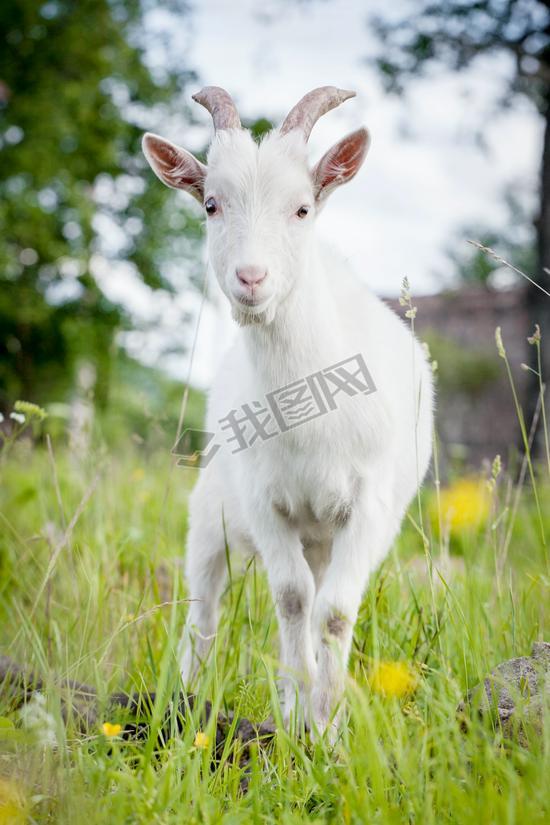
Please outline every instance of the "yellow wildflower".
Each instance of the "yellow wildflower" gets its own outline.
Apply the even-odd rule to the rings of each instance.
[[[199,749],[203,750],[208,748],[210,739],[208,735],[201,731],[198,731],[195,738],[194,742],[194,746]]]
[[[413,693],[418,683],[418,679],[416,671],[408,664],[404,662],[381,661],[374,664],[370,671],[369,680],[370,687],[375,692],[387,696],[402,698],[407,696]]]
[[[119,724],[113,724],[108,722],[104,722],[102,728],[103,734],[107,737],[115,737],[119,735],[122,730],[122,726]]]
[[[490,495],[485,484],[479,480],[471,478],[465,478],[459,480],[441,492],[440,501],[442,522],[445,528],[449,528],[452,533],[459,533],[465,530],[479,527],[488,518],[490,506]],[[434,503],[432,515],[437,520],[436,508]]]
[[[24,797],[18,785],[12,780],[0,778],[0,825],[23,825],[27,820],[27,805]]]

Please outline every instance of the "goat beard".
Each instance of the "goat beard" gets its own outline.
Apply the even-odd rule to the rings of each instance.
[[[254,312],[232,304],[232,317],[240,327],[250,326],[268,325],[273,322],[275,315],[275,307],[270,303],[265,310],[258,312]]]

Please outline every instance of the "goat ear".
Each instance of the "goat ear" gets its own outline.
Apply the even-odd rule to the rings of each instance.
[[[348,135],[330,149],[321,159],[313,169],[312,174],[314,185],[315,196],[318,203],[323,201],[335,188],[353,178],[361,166],[366,156],[370,143],[370,137],[367,129],[363,128]]]
[[[162,182],[171,188],[182,189],[188,192],[202,204],[204,196],[204,182],[206,175],[207,167],[195,158],[191,153],[152,133],[145,133],[142,142],[142,149],[152,169]]]

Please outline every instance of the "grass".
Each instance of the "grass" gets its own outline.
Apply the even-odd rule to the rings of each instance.
[[[164,708],[179,689],[176,650],[185,610],[181,561],[186,529],[186,503],[195,472],[174,468],[169,454],[140,447],[82,457],[56,446],[53,460],[45,448],[23,438],[0,469],[0,650],[44,673],[48,686],[44,722],[23,730],[5,699],[0,702],[0,823],[18,821],[68,823],[291,823],[304,821],[358,823],[541,823],[549,821],[550,725],[542,738],[532,735],[529,749],[504,740],[495,726],[475,720],[468,734],[462,732],[454,710],[466,691],[498,663],[513,656],[528,654],[534,641],[550,637],[549,565],[540,527],[550,539],[549,489],[539,482],[542,525],[528,480],[514,509],[514,486],[502,473],[491,495],[491,510],[482,528],[463,527],[449,545],[438,540],[429,510],[435,495],[429,484],[423,494],[424,524],[429,540],[428,555],[413,523],[408,521],[394,550],[371,582],[356,627],[347,694],[349,719],[336,746],[299,740],[280,730],[270,751],[252,751],[247,793],[242,792],[243,773],[228,747],[220,763],[211,768],[210,749],[193,746],[201,720],[193,715],[183,735],[174,735],[158,753],[156,734]],[[219,708],[230,708],[257,721],[276,712],[276,622],[261,566],[253,562],[232,570],[215,650],[201,680],[201,693]],[[103,695],[120,688],[140,690],[146,685],[159,691],[150,740],[132,744],[104,737],[100,726],[84,737],[62,723],[53,677],[61,675],[95,684]],[[402,698],[386,697],[370,688],[368,673],[377,660],[406,663],[419,675],[415,693]],[[53,727],[57,748],[41,743],[40,726]],[[429,579],[429,561],[442,573]],[[103,720],[115,724],[125,720],[114,714]],[[84,500],[77,522],[65,533]]]

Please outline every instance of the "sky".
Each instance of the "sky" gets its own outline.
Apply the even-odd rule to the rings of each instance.
[[[318,234],[342,251],[358,275],[379,295],[396,295],[406,275],[415,295],[435,292],[449,284],[453,272],[446,250],[460,251],[465,242],[459,235],[465,225],[482,230],[506,226],[508,218],[502,192],[510,186],[524,198],[534,203],[542,138],[541,123],[530,103],[519,98],[509,110],[500,110],[495,103],[513,69],[506,56],[479,59],[468,71],[456,75],[441,67],[433,67],[426,79],[412,81],[404,98],[388,96],[367,59],[376,45],[367,24],[369,14],[393,8],[380,0],[313,0],[265,0],[261,5],[253,0],[206,0],[192,4],[190,16],[180,24],[158,13],[150,19],[152,33],[169,30],[173,48],[179,48],[198,75],[198,85],[221,85],[231,93],[244,120],[266,115],[277,124],[304,93],[317,86],[330,85],[356,90],[358,96],[322,118],[316,125],[309,142],[312,163],[346,133],[366,124],[373,140],[365,165],[354,180],[334,193],[318,221]],[[202,317],[194,367],[194,382],[205,386],[231,335],[226,313],[208,307]],[[212,129],[210,116],[203,110],[196,111],[198,125],[183,130],[168,123],[163,135],[192,150],[203,146]],[[178,300],[195,314],[199,305],[198,296],[184,295]],[[179,358],[167,365],[170,371],[183,377],[188,365]],[[149,303],[144,293],[135,306]]]

